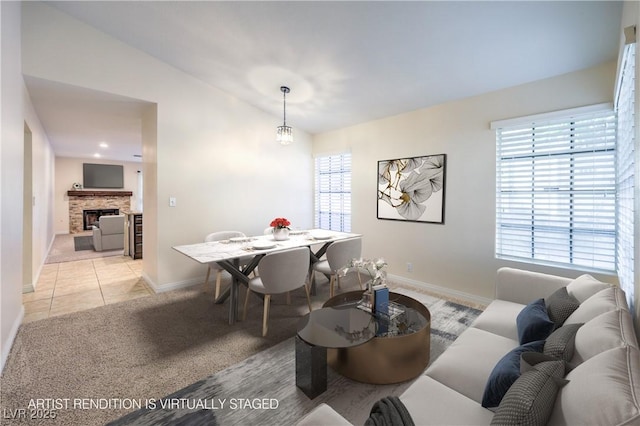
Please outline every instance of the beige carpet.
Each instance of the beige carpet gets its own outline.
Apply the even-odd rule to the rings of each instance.
[[[293,293],[291,305],[286,305],[284,296],[273,297],[269,325],[269,336],[261,337],[262,301],[252,295],[248,319],[228,326],[228,304],[214,305],[211,293],[198,288],[165,293],[76,313],[25,324],[21,326],[0,381],[0,412],[13,413],[18,409],[28,409],[39,398],[59,404],[73,404],[75,399],[82,398],[103,404],[115,401],[155,399],[163,397],[220,371],[295,335],[296,325],[300,317],[308,312],[303,288]],[[104,409],[58,409],[53,420],[32,420],[27,418],[11,420],[10,424],[83,425],[102,425],[132,411],[111,406]],[[313,299],[314,308],[319,306],[327,299],[328,285],[320,285],[318,294]],[[358,288],[357,280],[349,279],[343,285],[342,291]]]
[[[308,312],[305,293],[302,288],[292,293],[291,305],[286,305],[285,295],[272,298],[268,337],[261,337],[262,301],[255,296],[251,297],[250,312],[246,321],[241,321],[232,326],[228,325],[228,304],[216,305],[210,292],[206,293],[200,288],[169,292],[21,325],[0,381],[0,412],[25,408],[36,398],[48,399],[83,398],[100,399],[121,398],[142,399],[162,397],[208,376],[295,335],[297,321]],[[56,419],[41,422],[51,425],[100,425],[123,415],[132,410],[104,409],[58,410]],[[320,285],[318,295],[313,298],[314,307],[319,307],[327,299],[328,285]],[[37,424],[27,418],[10,424]],[[242,301],[245,293],[241,290]]]
[[[48,256],[45,261],[45,264],[69,262],[79,260],[92,259],[104,257],[123,255],[123,250],[112,250],[99,252],[90,250],[75,251],[74,244],[74,237],[92,235],[91,232],[82,232],[84,233],[70,234],[59,234],[55,236],[54,241],[49,252]]]

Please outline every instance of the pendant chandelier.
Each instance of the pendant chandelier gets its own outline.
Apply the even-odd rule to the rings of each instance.
[[[283,125],[277,127],[277,132],[276,141],[283,145],[288,145],[292,143],[293,139],[292,128],[286,125],[286,94],[290,92],[289,88],[285,86],[281,86],[280,89],[283,94]]]

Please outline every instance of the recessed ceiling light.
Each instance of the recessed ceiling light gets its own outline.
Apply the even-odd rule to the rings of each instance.
[[[98,145],[102,148],[105,149],[109,147],[109,146],[106,142],[102,142]]]
[[[102,156],[98,153],[95,153],[94,156],[95,158],[99,158]]]

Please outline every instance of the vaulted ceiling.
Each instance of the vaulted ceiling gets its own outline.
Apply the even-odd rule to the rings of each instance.
[[[587,68],[615,59],[618,55],[622,3],[610,1],[496,1],[492,2],[382,1],[221,2],[147,1],[132,2],[94,1],[55,1],[48,4],[209,84],[276,116],[282,115],[281,85],[288,85],[292,91],[287,97],[287,120],[290,125],[311,133],[318,133]],[[78,91],[65,95],[65,87],[50,82],[26,79],[37,110],[59,155],[73,155],[72,143],[62,149],[65,141],[86,138],[81,128],[81,113],[113,115],[100,130],[107,139],[111,130],[114,140],[126,140],[128,130],[118,127],[139,113],[140,106],[128,99],[117,99],[107,94]]]

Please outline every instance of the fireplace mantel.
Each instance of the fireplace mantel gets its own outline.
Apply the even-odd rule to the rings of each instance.
[[[80,191],[76,190],[69,190],[67,193],[68,196],[74,196],[78,197],[89,196],[115,196],[128,197],[132,196],[132,191],[100,191],[84,190]]]

